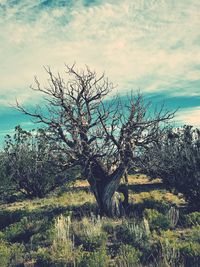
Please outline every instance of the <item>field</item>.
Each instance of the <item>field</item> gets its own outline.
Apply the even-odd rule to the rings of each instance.
[[[149,181],[147,177],[140,175],[129,175],[129,217],[117,219],[101,218],[96,215],[96,210],[95,200],[89,189],[87,182],[80,180],[69,186],[62,188],[42,199],[26,200],[19,195],[10,199],[8,203],[1,203],[0,208],[0,267],[15,266],[39,267],[64,266],[102,267],[111,266],[127,267],[132,266],[156,266],[161,267],[200,266],[200,213],[191,211],[180,194],[176,195],[166,190],[159,179]]]

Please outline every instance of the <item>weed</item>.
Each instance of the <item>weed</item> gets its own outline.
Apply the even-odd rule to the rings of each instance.
[[[190,227],[196,225],[200,225],[200,212],[193,212],[187,215],[185,215],[185,221],[186,225]]]
[[[105,245],[102,245],[98,250],[91,253],[85,253],[82,258],[82,260],[79,265],[81,267],[107,267],[109,266],[109,262],[110,258],[107,254],[106,248]]]
[[[145,210],[144,214],[147,219],[149,222],[151,230],[166,229],[168,229],[170,226],[170,221],[166,215],[164,215],[156,210],[152,209],[145,209]]]
[[[11,245],[5,241],[1,240],[0,241],[0,267],[5,267],[16,266],[19,264],[23,263],[23,255],[24,249],[25,249],[23,245],[19,244],[16,243]]]
[[[130,245],[124,245],[124,244],[120,247],[118,255],[115,259],[115,263],[117,267],[126,267],[137,266],[140,262],[140,260],[141,252],[140,252],[136,249]]]

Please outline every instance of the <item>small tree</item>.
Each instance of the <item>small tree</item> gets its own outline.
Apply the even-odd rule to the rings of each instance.
[[[103,75],[99,77],[87,67],[85,71],[77,71],[73,67],[67,67],[67,73],[69,78],[66,82],[59,75],[55,76],[50,69],[46,69],[49,79],[49,86],[43,88],[36,77],[36,87],[32,89],[43,93],[47,102],[46,111],[39,106],[33,113],[17,103],[17,109],[24,113],[31,116],[37,122],[42,123],[48,126],[48,131],[55,142],[60,143],[60,146],[67,159],[66,164],[67,167],[77,165],[81,166],[82,174],[88,181],[97,201],[100,213],[109,216],[120,216],[124,211],[124,206],[116,192],[119,187],[120,181],[123,176],[127,171],[131,163],[136,157],[138,147],[144,146],[158,138],[158,130],[161,123],[167,121],[173,117],[174,113],[164,112],[162,109],[154,115],[150,115],[150,105],[145,103],[141,95],[135,97],[132,95],[124,102],[118,97],[113,97],[109,100],[105,98],[112,91],[113,85]]]
[[[42,197],[46,194],[65,181],[65,177],[60,166],[55,164],[55,159],[53,155],[56,153],[55,146],[53,147],[50,142],[46,138],[44,134],[44,130],[32,131],[27,131],[23,130],[19,125],[15,129],[15,133],[13,137],[7,135],[5,139],[4,157],[4,161],[2,165],[3,171],[7,181],[11,182],[17,190],[19,190],[25,194],[30,197]]]
[[[148,174],[153,177],[161,177],[164,183],[170,187],[176,189],[176,191],[182,193],[190,204],[194,209],[200,209],[200,133],[199,129],[195,129],[191,126],[186,126],[176,129],[169,129],[156,143],[152,143],[148,150],[144,154],[141,161],[142,163],[142,169]]]

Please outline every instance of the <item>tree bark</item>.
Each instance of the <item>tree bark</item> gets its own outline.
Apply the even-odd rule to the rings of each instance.
[[[126,211],[126,207],[128,206],[128,190],[124,190],[124,188],[120,188],[120,181],[122,177],[124,172],[124,168],[121,167],[115,172],[110,176],[99,179],[93,179],[89,180],[90,185],[95,197],[98,204],[99,212],[101,216],[116,217],[120,217],[124,216]],[[121,198],[120,193],[124,194],[124,199]]]

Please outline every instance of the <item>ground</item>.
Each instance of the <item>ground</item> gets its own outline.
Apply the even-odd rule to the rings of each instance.
[[[60,189],[45,198],[29,200],[17,198],[11,203],[1,203],[0,208],[0,267],[15,266],[29,266],[33,267],[48,266],[84,266],[88,267],[125,266],[164,266],[200,266],[200,212],[189,212],[187,204],[181,195],[176,195],[165,189],[160,179],[149,180],[145,175],[129,175],[129,200],[128,217],[117,219],[100,218],[97,214],[97,210],[94,198],[90,191],[86,181],[80,180],[69,186]]]

